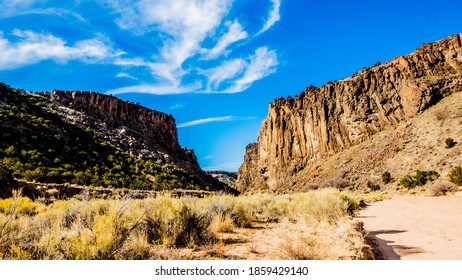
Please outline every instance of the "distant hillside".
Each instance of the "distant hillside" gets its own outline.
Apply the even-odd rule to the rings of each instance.
[[[237,172],[219,171],[206,171],[206,173],[210,175],[228,186],[233,188],[237,178]]]
[[[460,92],[462,88],[462,35],[458,34],[430,44],[425,44],[409,55],[400,56],[386,63],[362,70],[351,77],[340,81],[335,81],[319,88],[311,86],[297,96],[277,99],[269,107],[268,115],[259,134],[257,143],[248,145],[243,165],[239,169],[236,189],[246,192],[262,191],[285,192],[326,185],[331,181],[342,182],[329,185],[362,185],[368,180],[377,180],[383,172],[389,170],[403,175],[418,168],[434,168],[446,174],[450,164],[457,163],[454,157],[460,151],[458,147],[446,150],[441,142],[446,136],[462,142],[459,108]],[[449,98],[444,107],[438,106],[437,116],[429,115],[428,110]],[[428,134],[428,138],[422,138],[421,133]],[[433,158],[438,159],[439,164],[434,163]]]
[[[190,189],[225,190],[224,184],[210,176],[200,169],[193,151],[179,147],[175,121],[171,115],[164,114],[114,97],[91,92],[69,91],[54,91],[50,93],[29,93],[11,88],[0,83],[0,152],[1,174],[12,173],[14,178],[45,183],[72,183],[80,185],[151,190]]]

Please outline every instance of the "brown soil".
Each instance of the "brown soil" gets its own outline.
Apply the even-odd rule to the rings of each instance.
[[[462,260],[462,192],[454,195],[445,197],[432,197],[412,196],[394,197],[390,200],[380,201],[369,206],[362,211],[357,219],[364,222],[364,228],[368,233],[367,238],[378,254],[379,259],[392,260]]]
[[[287,222],[281,222],[279,223],[254,223],[253,228],[236,228],[232,233],[220,233],[218,243],[208,248],[201,247],[189,252],[183,252],[183,257],[195,259],[219,259],[252,260],[274,260],[287,259],[282,250],[283,244],[287,242],[287,235],[292,234],[303,233],[305,229],[302,224],[294,224]]]

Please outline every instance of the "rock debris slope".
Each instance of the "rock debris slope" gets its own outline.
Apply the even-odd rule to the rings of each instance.
[[[424,44],[413,53],[403,56],[399,56],[387,63],[364,69],[349,78],[325,85],[319,88],[311,86],[295,97],[279,98],[269,105],[268,115],[262,124],[257,143],[248,145],[243,163],[239,170],[236,186],[240,191],[269,191],[274,192],[285,191],[310,181],[300,182],[299,174],[313,165],[340,153],[365,141],[380,132],[394,127],[413,118],[451,94],[462,90],[462,34],[458,34],[434,43]],[[316,170],[312,170],[311,179],[316,177]]]

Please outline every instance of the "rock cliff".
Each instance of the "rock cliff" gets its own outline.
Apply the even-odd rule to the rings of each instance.
[[[172,163],[186,170],[192,174],[204,185],[213,190],[220,190],[225,189],[225,185],[202,171],[193,150],[187,149],[179,146],[177,128],[173,116],[150,109],[137,104],[121,100],[115,97],[94,92],[82,91],[68,91],[54,90],[49,96],[50,101],[72,111],[72,113],[64,112],[63,117],[72,122],[74,118],[78,118],[80,122],[88,124],[96,133],[122,150],[134,155],[148,159],[154,159],[160,164]]]
[[[311,86],[294,98],[290,97],[277,99],[269,105],[269,111],[258,137],[258,142],[247,147],[244,162],[239,171],[236,186],[239,191],[277,191],[282,188],[286,189],[299,183],[296,174],[313,164],[363,142],[377,133],[414,117],[452,93],[462,91],[462,34],[458,34],[434,43],[425,44],[409,55],[400,56],[384,64],[364,69],[350,77],[318,88]]]

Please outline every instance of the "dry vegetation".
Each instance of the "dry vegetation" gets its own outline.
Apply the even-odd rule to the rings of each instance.
[[[56,201],[48,206],[21,196],[18,191],[13,198],[0,200],[0,259],[183,259],[206,258],[226,258],[226,252],[229,241],[225,237],[235,234],[240,230],[256,230],[257,226],[263,224],[277,225],[282,230],[278,239],[284,241],[273,245],[279,253],[278,258],[285,259],[337,259],[341,258],[356,259],[370,258],[370,251],[364,241],[360,226],[350,218],[350,214],[358,208],[358,202],[353,197],[332,189],[325,189],[302,194],[274,196],[270,195],[257,195],[234,197],[226,195],[220,195],[204,198],[174,198],[167,196],[141,200],[126,198],[119,200],[109,200],[89,199],[87,195],[81,195],[81,200],[72,199]],[[249,252],[257,254],[262,248],[248,240],[244,244]],[[206,252],[202,256],[196,252]]]

